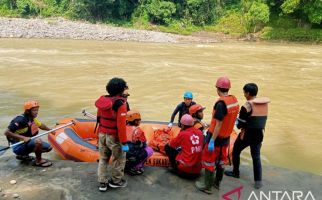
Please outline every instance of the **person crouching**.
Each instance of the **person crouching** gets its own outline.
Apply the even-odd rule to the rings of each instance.
[[[141,116],[139,112],[137,111],[128,111],[127,114],[126,118],[127,122],[127,137],[129,141],[127,143],[129,147],[129,150],[126,155],[126,159],[125,172],[129,173],[131,175],[139,175],[143,173],[144,171],[144,164],[147,159],[152,156],[153,152],[152,148],[147,146],[146,138],[143,130],[139,127],[141,120]]]
[[[203,142],[203,135],[201,130],[194,128],[194,119],[188,114],[184,114],[181,119],[180,122],[182,126],[180,131],[177,137],[171,140],[170,143],[165,146],[165,151],[170,161],[173,171],[182,177],[187,178],[195,178],[199,176],[202,168],[201,161]]]

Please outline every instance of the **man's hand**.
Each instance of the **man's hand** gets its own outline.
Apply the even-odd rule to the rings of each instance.
[[[26,143],[30,141],[32,139],[29,137],[24,137],[23,140],[24,143]]]

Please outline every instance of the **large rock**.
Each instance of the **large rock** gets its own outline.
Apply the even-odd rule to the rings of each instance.
[[[20,199],[29,200],[58,200],[73,199],[77,200],[94,199],[101,200],[124,199],[145,199],[149,200],[158,199],[164,200],[175,199],[182,199],[186,200],[193,199],[223,199],[224,194],[235,189],[235,192],[230,195],[231,200],[238,199],[237,195],[239,190],[241,194],[240,200],[255,199],[260,199],[260,195],[270,195],[272,199],[281,199],[285,200],[294,199],[305,199],[310,200],[313,198],[317,200],[322,198],[322,192],[320,191],[322,183],[322,177],[317,175],[303,172],[292,171],[275,167],[271,167],[265,166],[263,170],[264,178],[264,187],[260,190],[253,190],[253,181],[252,168],[243,166],[241,170],[241,179],[236,179],[228,177],[224,177],[220,191],[215,190],[214,194],[210,195],[205,194],[197,190],[194,185],[194,180],[186,180],[178,177],[172,174],[165,168],[151,167],[146,167],[144,175],[138,176],[128,176],[124,177],[128,180],[128,187],[119,189],[109,189],[104,193],[98,191],[97,174],[97,163],[80,163],[69,161],[54,161],[54,165],[48,168],[44,168],[32,166],[32,163],[25,163],[17,160],[12,156],[2,156],[0,159],[0,187],[2,190],[0,193],[0,199],[12,199],[14,194],[18,194]],[[294,190],[296,195],[302,193],[302,198],[293,198]],[[12,179],[18,182],[14,185],[9,184]]]

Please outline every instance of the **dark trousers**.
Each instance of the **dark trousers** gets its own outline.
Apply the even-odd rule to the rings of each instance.
[[[176,161],[176,157],[178,154],[180,150],[178,150],[174,148],[170,147],[169,143],[168,145],[167,143],[164,148],[165,152],[168,157],[171,164],[172,170],[172,172],[178,175],[179,177],[187,179],[195,179],[199,177],[201,175],[197,174],[192,174],[184,172],[179,170],[177,166],[178,166],[178,162]]]
[[[175,170],[177,170],[177,166],[176,157],[178,154],[180,152],[175,149],[169,146],[171,145],[167,144],[166,144],[164,148],[165,151],[167,156],[168,156],[169,160],[171,164],[171,167]]]
[[[142,148],[131,152],[130,150],[126,155],[126,163],[125,168],[128,169],[134,168],[136,166],[140,163],[147,159],[148,155],[145,149],[146,148]]]
[[[241,140],[240,135],[239,135],[234,144],[233,153],[233,169],[234,173],[239,175],[240,157],[241,152],[247,147],[250,146],[251,154],[253,162],[253,166],[254,180],[257,181],[261,181],[262,179],[262,169],[260,156],[260,152],[262,144],[261,142],[254,143],[249,141],[243,140]]]

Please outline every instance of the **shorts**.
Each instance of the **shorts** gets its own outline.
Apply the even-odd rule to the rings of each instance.
[[[33,139],[26,143],[24,143],[15,147],[13,147],[13,152],[17,155],[28,155],[32,152],[34,152],[35,146],[35,139]],[[50,144],[46,142],[42,141],[42,152],[49,152],[52,148]]]

